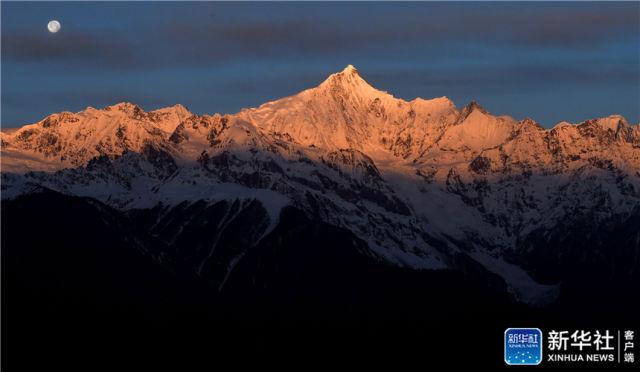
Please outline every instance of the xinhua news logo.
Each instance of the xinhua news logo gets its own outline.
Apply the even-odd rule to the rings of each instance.
[[[507,365],[537,365],[543,362],[544,353],[544,364],[561,365],[598,365],[602,367],[615,364],[625,365],[630,367],[637,366],[635,356],[635,331],[631,329],[583,329],[565,330],[551,329],[546,331],[546,336],[539,328],[508,328],[504,334],[504,360]]]
[[[542,359],[542,333],[540,329],[536,328],[508,328],[504,334],[504,355],[505,363],[509,365],[537,365],[541,363]]]

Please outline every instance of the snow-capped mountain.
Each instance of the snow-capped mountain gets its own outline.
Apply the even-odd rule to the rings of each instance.
[[[640,216],[640,125],[631,125],[619,115],[572,124],[562,122],[547,130],[532,120],[492,115],[474,101],[459,110],[449,98],[403,100],[371,87],[352,65],[332,75],[315,88],[230,115],[194,115],[180,105],[148,112],[133,104],[123,103],[101,109],[88,108],[78,113],[62,112],[16,130],[2,132],[2,197],[6,200],[47,189],[68,195],[91,198],[149,225],[149,234],[163,242],[160,248],[145,248],[159,260],[206,278],[220,287],[247,253],[277,227],[284,207],[295,207],[309,217],[348,231],[367,245],[365,254],[383,262],[413,269],[458,269],[481,278],[500,276],[513,296],[525,302],[541,303],[553,300],[567,275],[581,268],[590,272],[598,262],[605,275],[613,275],[612,266],[622,275],[637,275],[640,267],[640,230],[636,224]],[[197,227],[193,216],[212,220],[210,233],[187,252],[188,233]],[[221,232],[244,218],[243,243],[231,251]],[[615,240],[620,246],[608,246]]]

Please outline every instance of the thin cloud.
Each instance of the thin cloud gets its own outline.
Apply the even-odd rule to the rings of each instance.
[[[57,35],[44,35],[40,33],[22,33],[18,34],[2,34],[2,51],[4,59],[20,62],[57,61],[93,61],[99,64],[103,62],[110,64],[125,64],[133,58],[134,54],[130,47],[125,43],[109,40],[107,36],[102,37],[87,33],[69,33]]]
[[[592,49],[611,41],[637,42],[640,22],[640,4],[617,4],[613,6],[584,6],[569,4],[538,4],[502,6],[484,3],[465,6],[431,6],[427,3],[420,6],[413,4],[396,4],[400,10],[410,7],[412,11],[398,11],[387,14],[379,10],[363,14],[364,4],[334,4],[334,8],[342,10],[340,18],[320,14],[316,17],[291,13],[279,17],[259,16],[246,20],[201,17],[193,19],[171,17],[157,21],[162,27],[158,29],[142,23],[128,33],[105,34],[97,33],[70,33],[55,35],[28,33],[2,34],[3,54],[7,60],[23,62],[56,61],[85,61],[116,69],[138,70],[143,69],[200,66],[254,59],[271,60],[282,60],[305,57],[309,58],[356,55],[372,50],[382,54],[405,50],[415,53],[433,53],[432,58],[439,59],[438,49],[466,43],[507,48],[537,48]],[[313,11],[313,7],[304,4],[306,11]],[[135,36],[135,46],[130,43],[131,35]]]

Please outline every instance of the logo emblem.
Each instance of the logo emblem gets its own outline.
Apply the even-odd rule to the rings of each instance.
[[[542,359],[542,333],[540,329],[536,328],[508,328],[504,334],[504,359],[506,364],[511,365],[537,365],[541,363]]]

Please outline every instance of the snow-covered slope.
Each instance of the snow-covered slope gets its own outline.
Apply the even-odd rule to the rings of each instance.
[[[576,216],[592,215],[592,223],[615,220],[626,221],[640,213],[640,129],[617,115],[576,124],[562,123],[546,130],[529,118],[519,121],[508,116],[494,116],[473,101],[459,111],[447,97],[406,101],[371,87],[351,65],[309,90],[230,115],[193,115],[180,105],[148,112],[133,104],[122,103],[99,110],[90,108],[77,113],[58,113],[14,131],[2,131],[2,197],[10,199],[39,185],[68,194],[93,197],[121,210],[174,206],[200,201],[257,200],[264,206],[274,227],[280,210],[286,205],[296,206],[310,216],[349,230],[369,245],[371,255],[394,264],[418,269],[467,268],[477,266],[504,279],[516,297],[527,302],[543,302],[552,298],[557,289],[554,283],[540,284],[529,273],[537,271],[525,259],[532,249],[530,236],[552,230]]]
[[[146,113],[139,106],[128,103],[120,103],[100,110],[90,107],[78,113],[64,112],[50,115],[37,123],[25,126],[10,133],[2,132],[2,163],[3,171],[53,170],[84,165],[97,156],[107,156],[111,158],[130,151],[139,152],[146,146],[163,146],[168,136],[175,130],[176,126],[191,115],[183,106],[178,105]],[[31,159],[27,163],[22,159]]]

